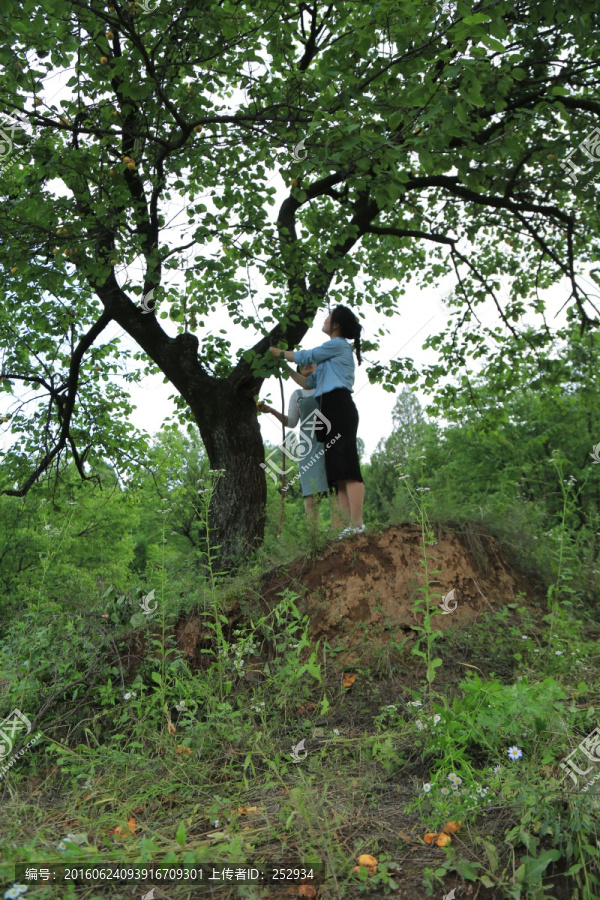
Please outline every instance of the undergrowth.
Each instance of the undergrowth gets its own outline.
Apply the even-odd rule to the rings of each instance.
[[[7,628],[0,656],[4,710],[20,709],[43,736],[1,779],[4,846],[0,872],[11,885],[15,863],[100,862],[248,865],[304,864],[325,873],[319,897],[386,896],[405,881],[436,897],[453,885],[480,884],[499,898],[563,898],[560,875],[572,898],[591,900],[600,894],[598,875],[597,790],[583,790],[585,777],[570,778],[563,760],[575,750],[581,764],[594,758],[577,747],[597,727],[598,643],[588,626],[593,614],[583,602],[581,547],[567,524],[576,498],[558,466],[564,508],[544,547],[552,577],[547,610],[536,614],[523,597],[468,630],[442,633],[434,627],[439,605],[429,547],[436,541],[430,515],[436,499],[426,490],[408,489],[412,518],[421,528],[422,575],[415,605],[417,643],[395,647],[385,679],[364,666],[345,674],[336,664],[337,646],[309,639],[309,623],[300,594],[283,590],[269,612],[249,606],[249,614],[233,627],[227,608],[233,593],[252,593],[266,557],[253,559],[247,575],[225,580],[209,549],[197,563],[202,576],[171,578],[164,553],[155,557],[145,576],[125,592],[106,589],[87,605],[68,610],[45,595],[44,584],[52,550],[42,562],[39,591]],[[174,629],[182,615],[194,609],[204,627],[203,665],[194,669],[177,644]],[[268,887],[229,884],[228,896],[269,897]],[[387,795],[394,797],[393,829],[376,827]],[[201,497],[205,514],[219,473],[208,473]],[[361,852],[377,857],[377,870],[353,869]],[[29,886],[29,895],[51,897],[55,888],[41,883]],[[188,897],[189,885],[169,884],[169,897]],[[427,866],[411,859],[427,849],[426,834],[431,840]],[[111,885],[111,897],[129,897],[127,886]],[[17,753],[26,739],[17,732],[9,754]],[[86,897],[107,896],[103,888],[89,887]],[[74,896],[81,888],[63,885],[63,896]],[[169,505],[163,511],[163,536],[169,527]]]

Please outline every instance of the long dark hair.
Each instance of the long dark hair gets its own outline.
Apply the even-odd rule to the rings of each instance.
[[[361,365],[361,342],[360,335],[362,330],[362,326],[355,315],[350,308],[342,305],[338,305],[331,311],[331,327],[336,323],[339,327],[341,337],[354,340],[354,347],[357,357],[358,364]]]

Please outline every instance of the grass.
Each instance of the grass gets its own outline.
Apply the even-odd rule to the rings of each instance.
[[[595,728],[599,645],[589,626],[596,616],[569,588],[569,549],[563,541],[549,611],[533,608],[524,597],[468,629],[439,634],[430,628],[438,597],[432,593],[427,547],[431,538],[425,500],[415,511],[421,524],[424,580],[413,601],[420,618],[420,656],[398,643],[373,664],[357,662],[351,679],[336,666],[336,649],[327,643],[312,644],[301,594],[287,589],[268,613],[247,601],[247,619],[235,628],[227,615],[229,591],[243,592],[243,578],[228,586],[206,559],[200,611],[209,634],[205,667],[192,671],[175,641],[174,626],[187,602],[171,597],[164,563],[154,573],[160,607],[157,617],[131,630],[130,614],[139,615],[138,597],[98,598],[91,608],[65,617],[55,604],[40,604],[13,623],[2,652],[5,709],[47,709],[38,723],[45,737],[1,782],[0,827],[4,836],[0,875],[12,885],[14,863],[68,862],[89,868],[94,862],[157,863],[172,866],[313,867],[322,900],[375,896],[438,897],[454,888],[486,890],[486,898],[594,898],[598,896],[598,786],[587,792],[574,787],[558,763]],[[29,885],[28,897],[132,897],[132,885]],[[221,897],[269,898],[283,887],[228,882],[218,891]],[[460,823],[446,848],[424,842],[425,833],[440,834],[448,822]],[[157,885],[156,898],[195,896],[190,884]],[[362,853],[377,858],[377,871],[354,870]],[[139,661],[130,654],[143,635]],[[509,748],[516,747],[523,755],[511,760]],[[254,562],[255,583],[262,568]]]

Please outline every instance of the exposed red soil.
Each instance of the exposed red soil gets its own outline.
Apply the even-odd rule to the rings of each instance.
[[[259,589],[259,603],[266,614],[279,602],[279,596],[287,587],[304,597],[300,606],[310,617],[310,637],[343,645],[344,651],[336,658],[344,665],[367,661],[364,637],[368,629],[368,654],[376,656],[384,645],[415,633],[411,629],[422,622],[422,614],[414,610],[415,600],[425,595],[420,590],[426,583],[421,530],[417,525],[391,526],[380,532],[370,532],[331,542],[318,557],[303,556],[265,575]],[[542,600],[540,589],[512,567],[498,541],[482,529],[457,525],[457,530],[442,526],[437,529],[436,544],[425,546],[431,595],[431,608],[439,607],[443,597],[454,590],[450,608],[457,604],[454,612],[434,617],[432,627],[443,630],[453,626],[469,626],[484,615],[514,601],[522,591],[524,604]],[[178,647],[192,665],[204,666],[210,658],[199,651],[210,646],[212,633],[199,616],[192,615],[180,620],[176,629]],[[237,601],[229,609],[230,630],[243,620]]]

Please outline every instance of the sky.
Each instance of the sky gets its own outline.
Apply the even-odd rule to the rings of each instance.
[[[388,329],[390,333],[380,338],[380,351],[367,353],[361,366],[356,366],[353,398],[359,413],[358,435],[365,443],[364,462],[376,450],[378,442],[392,432],[392,410],[403,385],[397,386],[395,394],[385,391],[379,383],[370,384],[366,372],[368,362],[386,362],[395,357],[410,357],[418,368],[436,362],[439,354],[430,349],[422,349],[428,335],[443,332],[446,328],[451,314],[444,304],[444,298],[455,283],[454,276],[449,276],[426,290],[409,287],[399,303],[400,314],[390,318],[369,309],[363,323],[363,338],[368,339],[375,336],[379,326]],[[128,387],[136,408],[131,417],[132,424],[153,433],[160,430],[164,418],[174,412],[174,405],[168,398],[174,388],[162,383],[163,375],[146,377],[141,384]],[[543,294],[547,302],[547,321],[556,327],[566,324],[565,309],[555,318],[568,296],[568,284],[563,282]],[[213,316],[213,321],[228,329],[228,336],[234,347],[251,345],[258,334],[246,335],[241,327],[234,328],[224,312],[220,317]],[[321,331],[327,313],[326,309],[320,312],[302,341],[301,348],[308,349],[318,346],[330,338]],[[262,414],[259,418],[263,438],[271,444],[279,444],[281,440],[281,425],[272,415]],[[264,383],[260,396],[276,409],[281,409],[280,385],[277,378],[271,378]],[[478,307],[478,315],[483,324],[490,326],[500,324],[493,300]],[[287,414],[289,398],[297,386],[290,378],[284,381],[285,410]],[[423,391],[416,392],[423,407],[430,399]],[[483,363],[476,360],[471,371],[480,371]],[[526,318],[532,324],[542,319],[532,314]],[[124,332],[114,331],[126,339]],[[502,295],[507,296],[507,286]]]

